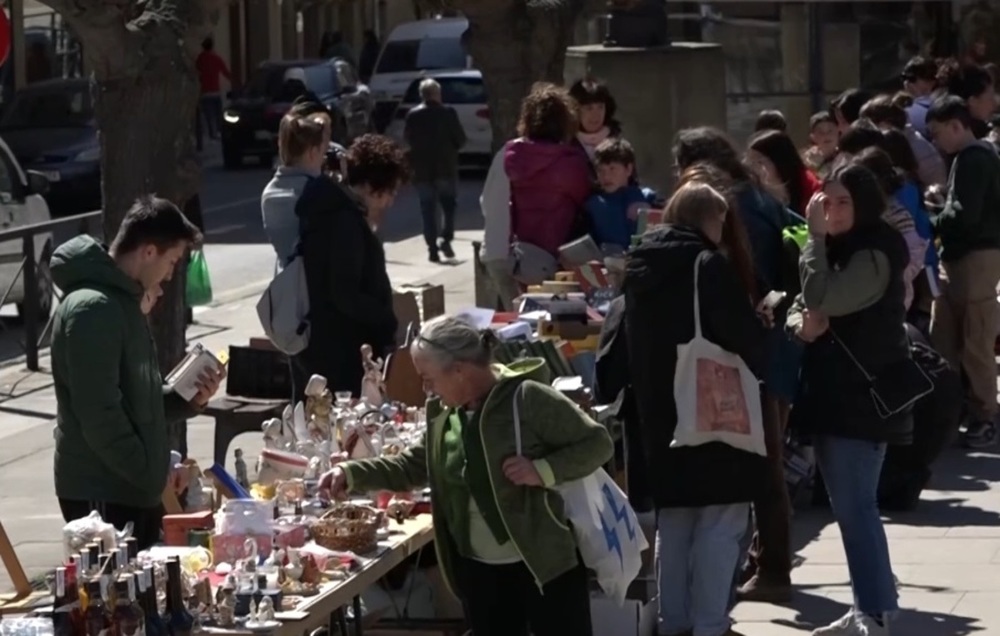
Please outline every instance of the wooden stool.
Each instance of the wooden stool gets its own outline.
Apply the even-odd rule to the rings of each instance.
[[[226,395],[212,400],[206,408],[204,414],[213,417],[215,421],[213,461],[221,466],[225,466],[228,449],[233,439],[245,432],[260,432],[263,421],[276,417],[280,418],[288,401],[247,398]]]

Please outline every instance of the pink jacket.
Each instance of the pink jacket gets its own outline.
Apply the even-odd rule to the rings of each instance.
[[[590,163],[584,151],[576,144],[562,144],[533,141],[521,137],[505,145],[504,167],[510,183],[511,211],[511,237],[535,245],[557,256],[559,247],[570,240],[574,226],[593,187]]]

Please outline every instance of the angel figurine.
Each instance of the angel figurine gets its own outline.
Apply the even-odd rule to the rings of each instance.
[[[327,387],[325,378],[318,375],[313,375],[307,385],[305,390],[306,400],[304,410],[310,437],[315,441],[330,439],[332,430],[333,406],[333,395]]]
[[[365,343],[361,348],[361,354],[364,373],[362,381],[361,396],[363,400],[374,406],[379,406],[386,401],[386,389],[383,374],[383,362],[381,358],[375,359],[372,347]]]
[[[260,624],[269,624],[275,620],[275,612],[273,602],[270,596],[265,595],[261,599],[258,605],[255,618],[256,622]]]

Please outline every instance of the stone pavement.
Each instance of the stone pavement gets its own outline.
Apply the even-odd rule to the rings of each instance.
[[[973,633],[1000,634],[1000,451],[967,453],[954,448],[941,461],[917,511],[895,514],[886,521],[895,572],[900,581],[902,611],[892,633],[907,636],[960,636]],[[53,492],[51,420],[55,409],[49,374],[0,370],[0,518],[30,576],[50,569],[59,557],[61,519]],[[793,576],[797,595],[788,607],[754,603],[741,603],[734,612],[738,630],[747,636],[799,636],[842,615],[851,599],[840,534],[827,512],[810,510],[798,513],[793,522],[797,566]],[[446,307],[452,311],[472,305],[471,242],[480,232],[459,232],[455,247],[463,262],[454,266],[428,264],[420,237],[386,245],[391,279],[397,285],[427,281],[446,285]],[[248,295],[199,312],[188,337],[216,351],[260,333],[253,308],[257,294]],[[213,423],[207,418],[196,418],[189,423],[188,439],[191,456],[206,468],[211,463]],[[260,446],[259,438],[250,433],[234,442],[254,458]],[[6,572],[0,571],[0,591],[11,587]]]

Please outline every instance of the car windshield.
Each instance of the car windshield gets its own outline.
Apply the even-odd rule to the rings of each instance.
[[[85,84],[75,84],[62,86],[23,90],[17,93],[0,121],[0,127],[9,129],[16,128],[39,128],[84,127],[92,125],[94,114],[89,85]]]
[[[436,77],[435,80],[441,85],[442,103],[449,105],[485,105],[487,101],[485,89],[481,78],[475,77]],[[421,101],[419,94],[419,85],[422,80],[418,79],[411,83],[403,100],[404,104],[415,104]]]
[[[258,68],[251,77],[247,84],[242,96],[249,98],[266,98],[273,101],[281,96],[285,73],[291,66],[266,65]],[[318,95],[324,95],[336,92],[336,85],[333,68],[327,64],[302,65],[301,67],[305,75],[305,84],[308,89]]]
[[[467,57],[458,37],[450,38],[427,38],[416,40],[403,40],[389,41],[383,50],[376,67],[375,73],[390,73],[413,72],[421,70],[450,69],[467,68]]]

